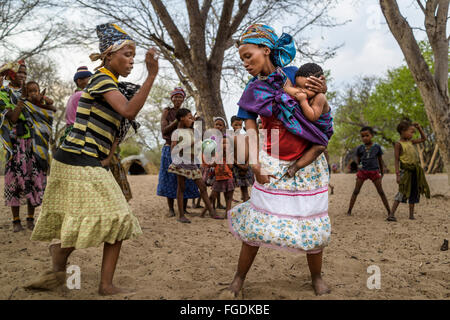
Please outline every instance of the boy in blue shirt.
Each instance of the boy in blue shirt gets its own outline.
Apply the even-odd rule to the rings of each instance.
[[[360,131],[361,138],[364,144],[360,145],[357,149],[357,158],[358,168],[356,184],[350,202],[349,208],[347,214],[350,216],[357,197],[364,182],[369,179],[373,182],[377,190],[388,213],[388,217],[390,214],[390,209],[388,201],[382,187],[382,178],[384,174],[383,169],[385,166],[382,157],[383,152],[381,148],[378,144],[371,142],[374,135],[374,130],[370,127],[363,127]]]

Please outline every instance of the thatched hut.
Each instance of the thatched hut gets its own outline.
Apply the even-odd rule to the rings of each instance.
[[[123,159],[121,163],[124,168],[125,172],[130,175],[153,175],[158,174],[159,171],[157,167],[152,163],[143,155],[134,155]]]

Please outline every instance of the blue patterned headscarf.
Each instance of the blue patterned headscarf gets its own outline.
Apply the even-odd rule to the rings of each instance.
[[[91,60],[95,61],[100,59],[103,61],[107,54],[117,51],[129,44],[135,44],[132,38],[123,30],[115,24],[111,23],[101,24],[96,27],[96,32],[99,39],[99,47],[100,53],[95,53],[90,55]]]
[[[294,41],[291,35],[283,33],[279,39],[273,28],[269,26],[261,24],[253,24],[247,28],[247,29],[241,36],[238,43],[239,45],[244,44],[253,44],[258,45],[260,44],[266,46],[271,49],[273,53],[275,66],[279,67],[283,67],[292,62],[296,54],[296,50]]]

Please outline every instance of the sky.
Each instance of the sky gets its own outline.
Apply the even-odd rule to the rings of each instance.
[[[342,44],[343,46],[337,50],[336,56],[323,64],[323,69],[330,70],[333,81],[329,83],[329,90],[336,91],[341,90],[361,76],[383,76],[387,70],[404,64],[403,54],[388,28],[380,9],[378,0],[340,0],[339,5],[330,11],[330,15],[340,22],[350,20],[345,25],[333,28],[315,28],[305,31],[307,35],[311,40],[311,45],[318,48],[323,48]],[[93,63],[89,59],[89,54],[98,50],[94,47],[90,49],[83,48],[58,50],[50,55],[59,63],[59,74],[64,80],[71,81],[72,77],[78,66],[85,65],[91,70],[97,66],[98,62]],[[402,12],[407,18],[410,24],[416,26],[423,25],[423,15],[413,0],[398,0]],[[228,119],[237,112],[237,103],[242,89],[238,85],[232,86],[231,91],[222,94],[225,111]],[[143,64],[137,64],[131,75],[125,80],[138,83],[142,82],[145,75]],[[284,24],[289,25],[295,18],[295,14],[290,19],[283,21],[273,21],[267,24],[273,25],[279,35],[282,33]],[[64,13],[72,18],[76,17],[83,18],[80,12],[72,11]],[[416,31],[416,38],[420,40],[425,39],[425,33]],[[162,61],[161,66],[167,66],[167,62]],[[143,57],[137,57],[137,61],[142,60]],[[137,53],[143,56],[143,50]]]

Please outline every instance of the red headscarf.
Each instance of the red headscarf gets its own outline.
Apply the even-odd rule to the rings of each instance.
[[[5,64],[0,67],[0,76],[7,76],[5,77],[9,80],[13,80],[14,81],[16,77],[16,75],[20,67],[21,66],[25,66],[25,64],[24,60],[18,60],[20,61],[13,62],[9,62]]]

